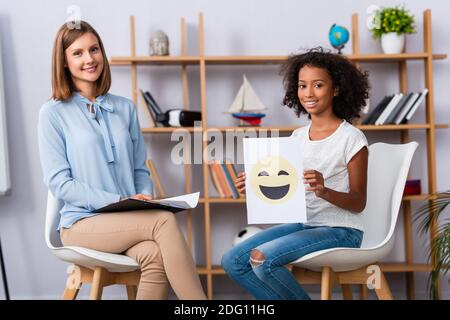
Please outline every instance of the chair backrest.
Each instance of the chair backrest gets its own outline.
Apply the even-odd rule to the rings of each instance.
[[[62,247],[63,245],[61,242],[59,234],[57,230],[58,225],[60,220],[60,211],[64,203],[55,198],[49,190],[48,195],[46,212],[45,231],[45,238],[47,245],[50,249],[54,249],[58,247]]]
[[[406,144],[398,144],[376,143],[369,146],[368,173],[367,204],[363,212],[363,222],[365,230],[363,239],[362,248],[367,248],[384,245],[392,239],[402,199],[406,181],[411,161],[418,144],[417,142],[411,142]]]

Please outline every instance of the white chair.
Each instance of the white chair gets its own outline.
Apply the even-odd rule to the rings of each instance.
[[[137,287],[140,277],[140,268],[137,262],[133,259],[125,255],[107,253],[81,247],[73,246],[63,246],[61,242],[57,228],[60,218],[60,210],[62,207],[62,202],[54,198],[49,190],[48,195],[46,216],[45,235],[47,246],[51,249],[55,256],[62,260],[74,264],[70,269],[70,273],[62,299],[75,299],[83,283],[91,283],[90,299],[101,299],[103,287],[114,284],[119,284],[126,285],[127,289],[128,298],[133,301],[136,297]]]
[[[397,144],[376,143],[369,146],[368,175],[367,203],[363,213],[363,224],[365,230],[361,248],[335,248],[318,251],[304,256],[291,264],[293,274],[301,284],[321,283],[321,299],[326,300],[331,299],[331,290],[334,285],[341,284],[344,299],[352,299],[350,284],[355,284],[365,285],[369,283],[373,286],[379,299],[389,299],[393,298],[386,280],[378,262],[390,252],[394,245],[394,232],[407,176],[411,161],[418,144],[416,141],[405,144]]]

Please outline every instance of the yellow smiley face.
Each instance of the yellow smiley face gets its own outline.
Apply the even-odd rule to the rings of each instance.
[[[250,174],[250,184],[255,194],[262,200],[267,203],[273,204],[285,202],[296,192],[298,183],[298,175],[293,165],[285,159],[280,157],[269,156],[269,157],[259,160],[252,168]]]

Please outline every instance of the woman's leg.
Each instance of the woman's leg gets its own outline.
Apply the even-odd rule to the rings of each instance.
[[[157,244],[153,241],[148,240],[146,241],[141,241],[124,252],[125,254],[138,262],[141,270],[141,275],[138,287],[138,290],[136,298],[138,300],[160,300],[168,298],[169,283],[165,271],[161,253]]]
[[[267,285],[283,299],[290,300],[298,300],[309,299],[309,297],[289,270],[284,266],[309,253],[321,250],[338,247],[360,247],[362,236],[362,232],[351,228],[335,227],[307,227],[304,229],[262,244],[255,248],[251,254],[251,265],[256,276]]]
[[[263,244],[272,240],[304,229],[304,225],[299,223],[297,224],[284,224],[275,226],[264,230],[256,234],[232,248],[222,256],[222,266],[229,276],[242,287],[246,289],[250,293],[257,299],[266,300],[278,300],[283,298],[280,295],[264,282],[259,279],[254,273],[250,264],[250,254],[252,250]]]
[[[161,210],[153,210],[149,211],[137,211],[101,214],[81,220],[62,233],[62,242],[66,245],[76,245],[106,252],[117,253],[122,253],[139,243],[143,241],[154,241],[159,248],[167,277],[175,293],[179,299],[206,299],[189,249],[179,228],[175,217],[173,213]]]

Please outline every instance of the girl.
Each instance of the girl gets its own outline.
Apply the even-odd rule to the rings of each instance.
[[[139,125],[135,108],[131,100],[108,93],[111,81],[110,70],[102,42],[98,34],[88,23],[81,21],[79,28],[70,28],[65,23],[59,30],[54,41],[52,64],[52,99],[42,106],[39,116],[39,148],[45,183],[56,198],[64,201],[59,228],[62,242],[66,246],[79,246],[112,253],[123,253],[135,259],[140,264],[141,276],[136,299],[167,299],[169,282],[179,299],[205,299],[192,257],[173,214],[162,210],[94,214],[94,210],[125,198],[151,199],[153,185],[145,165],[146,149]]]
[[[366,201],[368,146],[367,140],[362,132],[350,124],[351,120],[358,116],[360,110],[365,104],[369,88],[367,75],[360,72],[352,63],[342,56],[326,52],[321,48],[314,48],[303,54],[291,56],[282,69],[286,92],[283,103],[294,110],[298,116],[303,113],[307,114],[310,121],[308,125],[293,132],[303,146],[303,163],[304,171],[303,180],[306,185],[307,223],[282,224],[267,229],[255,235],[229,250],[222,258],[222,266],[232,279],[258,299],[309,299],[308,295],[285,266],[303,256],[315,251],[337,247],[359,247],[362,241],[363,231],[359,213],[364,209]],[[246,175],[242,172],[234,182],[240,192],[245,192]]]

